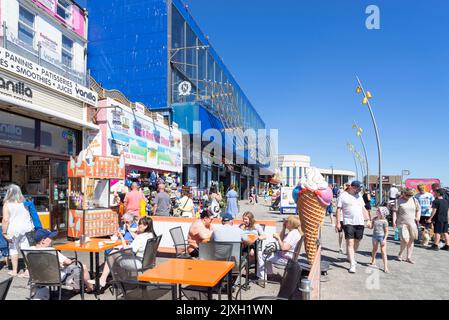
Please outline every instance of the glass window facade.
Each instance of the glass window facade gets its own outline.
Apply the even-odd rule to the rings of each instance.
[[[172,49],[171,60],[171,103],[194,102],[202,103],[208,110],[219,118],[227,129],[240,129],[244,131],[249,128],[256,129],[265,129],[265,124],[253,107],[211,46],[206,43],[207,39],[199,33],[193,20],[188,22],[173,3],[171,20],[172,40],[171,45]],[[190,96],[179,95],[178,86],[181,81],[189,81],[192,85],[192,91]]]
[[[53,153],[68,155],[76,155],[76,134],[74,130],[69,129],[55,125],[43,122],[41,122],[41,126],[40,139],[41,143],[40,150]]]
[[[36,125],[35,120],[25,117],[20,116],[2,111],[0,111],[0,145],[17,148],[30,149],[35,149],[35,139]]]
[[[34,26],[35,16],[29,11],[24,8],[25,7],[20,6],[19,11],[18,34],[19,40],[31,50],[33,49],[34,41],[34,33],[35,35]]]
[[[65,20],[69,20],[71,16],[71,13],[72,7],[71,3],[65,0],[60,0],[58,1],[57,12],[58,16],[59,16]]]
[[[73,41],[71,40],[67,37],[63,35],[62,36],[62,55],[61,60],[63,64],[64,65],[70,68],[72,67],[73,55]]]

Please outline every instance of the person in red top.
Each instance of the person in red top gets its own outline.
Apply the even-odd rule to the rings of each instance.
[[[132,214],[137,217],[141,216],[140,215],[141,202],[142,200],[147,201],[145,197],[141,191],[139,189],[139,185],[135,182],[133,182],[131,186],[131,191],[126,194],[124,201],[125,208],[125,212],[128,213]]]

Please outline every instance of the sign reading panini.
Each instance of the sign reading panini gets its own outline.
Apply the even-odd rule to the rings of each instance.
[[[66,95],[94,106],[97,106],[98,99],[98,95],[94,92],[85,87],[81,86],[74,82],[32,62],[3,48],[0,51],[0,69],[2,69],[13,73],[57,91]]]

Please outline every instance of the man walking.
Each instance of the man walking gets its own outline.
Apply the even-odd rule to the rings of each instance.
[[[337,221],[336,230],[338,231],[341,227],[340,217],[342,216],[343,226],[343,230],[345,235],[348,259],[350,263],[349,273],[356,273],[356,265],[355,254],[358,249],[360,241],[363,237],[365,222],[371,219],[369,214],[365,207],[365,204],[363,198],[360,194],[361,188],[361,182],[357,181],[353,181],[347,191],[341,194],[338,200],[337,207]]]
[[[153,210],[153,215],[162,216],[169,216],[170,214],[170,209],[171,201],[169,196],[165,191],[165,184],[159,184],[158,187],[158,194],[155,196]]]
[[[389,192],[389,200],[396,200],[398,196],[399,191],[395,184],[393,184],[390,189]]]
[[[419,204],[421,208],[421,212],[420,225],[425,226],[423,227],[427,228],[431,226],[425,221],[432,215],[432,209],[431,209],[433,201],[435,200],[434,196],[430,193],[425,191],[424,185],[422,184],[421,184],[417,186],[418,192],[415,196],[415,197]]]
[[[129,213],[135,216],[135,217],[139,217],[140,215],[141,202],[142,200],[146,202],[146,199],[143,194],[139,189],[139,186],[137,182],[133,182],[131,186],[131,191],[126,194],[124,199],[125,213]]]
[[[433,201],[432,208],[432,213],[431,217],[426,221],[429,223],[434,223],[434,227],[435,239],[431,249],[435,250],[439,250],[439,243],[442,235],[445,240],[445,246],[441,249],[445,250],[449,250],[449,236],[448,231],[449,209],[449,203],[445,198],[444,200],[445,190],[441,188],[436,191],[436,195],[437,199]]]

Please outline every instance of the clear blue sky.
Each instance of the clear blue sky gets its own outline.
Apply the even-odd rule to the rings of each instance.
[[[373,95],[372,105],[378,122],[383,150],[383,174],[400,174],[402,169],[409,169],[414,178],[439,177],[445,185],[449,184],[449,93],[449,1],[439,0],[414,1],[402,0],[357,1],[353,0],[244,0],[186,0],[191,12],[198,23],[269,127],[279,129],[279,153],[306,154],[312,156],[312,164],[319,167],[334,167],[354,170],[354,162],[345,145],[349,140],[362,152],[362,147],[351,126],[354,119],[363,129],[372,172],[377,170],[377,152],[375,136],[368,109],[361,104],[361,96],[355,95],[356,73]],[[365,8],[374,3],[381,9],[381,30],[367,30]]]
[[[449,129],[449,0],[378,0],[372,1],[338,0],[184,0],[198,23],[263,118],[268,127],[279,129],[279,153],[311,155],[314,166],[354,170],[354,162],[346,147],[348,140],[361,150],[361,146],[351,126],[354,119],[363,128],[372,173],[377,172],[377,153],[375,137],[368,110],[361,102],[361,96],[355,94],[356,82],[354,75],[358,74],[365,86],[374,96],[372,103],[379,126],[383,151],[383,175],[400,174],[402,169],[409,169],[415,178],[437,177],[449,186]],[[381,12],[381,30],[367,30],[365,8],[371,4],[379,5]]]

